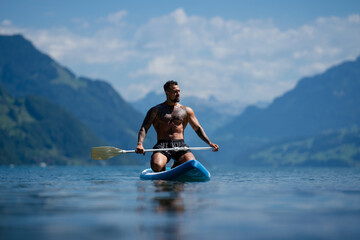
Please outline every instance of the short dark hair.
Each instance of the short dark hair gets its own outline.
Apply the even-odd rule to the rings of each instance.
[[[163,87],[164,87],[164,90],[165,92],[169,90],[171,85],[178,85],[178,83],[176,81],[170,80],[166,82]]]

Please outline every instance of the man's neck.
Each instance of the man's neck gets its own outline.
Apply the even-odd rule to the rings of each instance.
[[[174,107],[177,103],[178,102],[174,102],[168,99],[168,100],[165,101],[165,104],[170,107]]]

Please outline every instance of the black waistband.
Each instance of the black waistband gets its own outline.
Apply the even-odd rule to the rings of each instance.
[[[173,140],[158,140],[157,143],[171,143],[180,142],[184,142],[184,139],[175,139]]]

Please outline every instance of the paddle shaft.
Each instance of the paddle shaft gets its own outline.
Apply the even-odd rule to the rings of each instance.
[[[205,150],[212,149],[212,147],[175,147],[173,148],[152,149],[144,149],[144,152],[149,152],[166,151],[178,151],[195,150]],[[122,150],[122,153],[135,153],[135,150]]]
[[[114,147],[109,147],[105,146],[103,147],[96,147],[92,148],[91,153],[91,158],[97,160],[103,160],[111,158],[121,154],[130,153],[135,153],[135,150],[124,150]],[[175,147],[173,148],[152,149],[145,149],[144,152],[169,151],[177,151],[198,150],[203,150],[212,149],[212,147]]]

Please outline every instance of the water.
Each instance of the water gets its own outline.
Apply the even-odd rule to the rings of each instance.
[[[52,168],[30,167],[0,167],[0,239],[7,239],[176,239],[360,239],[360,169],[323,168],[311,169],[306,168],[294,169],[229,168],[211,168],[212,180],[204,183],[179,183],[160,181],[141,181],[138,176],[143,167],[123,167],[56,167]]]

